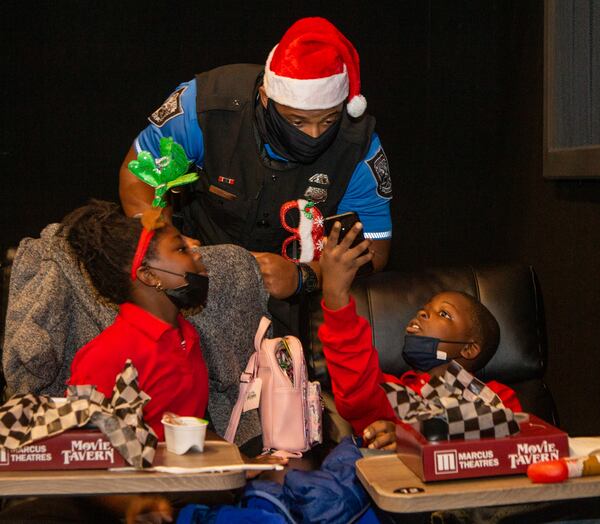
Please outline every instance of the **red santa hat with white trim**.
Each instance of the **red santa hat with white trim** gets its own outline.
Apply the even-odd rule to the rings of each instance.
[[[298,109],[307,110],[332,108],[347,99],[347,113],[353,117],[359,117],[364,113],[367,104],[365,98],[360,93],[360,79],[359,56],[354,47],[338,29],[326,19],[318,17],[302,18],[293,24],[270,53],[265,66],[264,86],[267,96],[275,102]]]

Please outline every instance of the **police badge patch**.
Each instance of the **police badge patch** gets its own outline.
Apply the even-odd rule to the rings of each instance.
[[[150,122],[158,127],[162,127],[167,122],[171,119],[179,115],[183,114],[183,110],[180,99],[182,94],[187,89],[187,85],[178,89],[170,95],[160,107],[156,111],[152,113],[148,119]]]
[[[317,173],[309,178],[309,185],[305,191],[304,196],[306,199],[316,203],[324,202],[327,198],[328,193],[327,190],[330,184],[328,175],[323,173]]]
[[[377,183],[377,193],[381,198],[392,198],[392,186],[388,161],[382,147],[380,147],[372,158],[367,160],[366,161]]]

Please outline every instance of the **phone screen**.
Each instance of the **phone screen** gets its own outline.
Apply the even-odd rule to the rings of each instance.
[[[338,239],[338,244],[343,239],[349,230],[353,227],[355,223],[359,221],[358,215],[354,212],[350,212],[331,216],[325,219],[325,233],[328,237],[335,222],[340,222],[341,226]],[[358,244],[364,240],[364,236],[362,230],[361,230],[353,242],[352,247]]]

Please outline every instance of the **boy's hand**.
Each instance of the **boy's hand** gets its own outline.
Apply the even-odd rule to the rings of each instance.
[[[324,239],[325,244],[319,262],[322,273],[322,281],[323,299],[327,308],[334,310],[342,308],[348,304],[350,297],[350,289],[358,268],[372,259],[374,255],[370,249],[371,240],[366,239],[355,247],[350,249],[352,243],[362,228],[362,224],[358,222],[350,229],[342,241],[338,244],[339,235],[341,224],[336,221],[328,238]]]
[[[396,427],[394,422],[382,420],[379,420],[368,426],[363,432],[363,438],[368,445],[368,448],[373,449],[396,450]]]

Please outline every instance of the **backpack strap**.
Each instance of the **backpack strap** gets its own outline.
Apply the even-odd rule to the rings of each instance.
[[[263,316],[260,321],[259,326],[255,335],[254,343],[255,349],[258,352],[260,349],[261,344],[271,324],[271,320],[265,316]]]
[[[244,371],[240,377],[240,381],[238,398],[232,412],[224,438],[229,442],[233,443],[234,441],[248,391],[250,387],[257,375],[258,365],[258,352],[272,320],[263,315],[259,324],[254,341],[255,351],[251,356]]]
[[[251,385],[256,377],[257,371],[258,355],[256,351],[251,356],[245,369],[242,373],[240,377],[239,391],[238,398],[232,412],[224,438],[230,443],[234,443],[235,437],[248,391]]]

